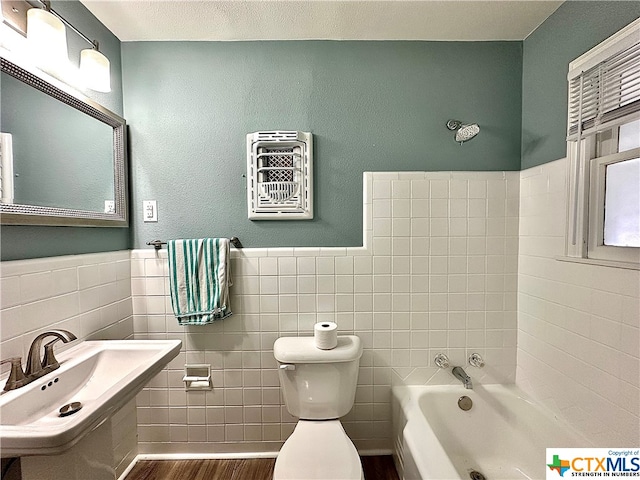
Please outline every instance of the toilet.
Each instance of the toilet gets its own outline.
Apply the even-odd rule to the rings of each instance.
[[[279,378],[287,410],[299,420],[293,432],[283,445],[277,457],[274,470],[274,480],[364,480],[360,458],[355,447],[345,432],[339,419],[350,411],[354,402],[360,358],[362,354],[362,346],[359,336],[338,336],[338,345],[330,350],[321,350],[315,346],[314,337],[279,337],[274,344],[274,355],[279,364]]]

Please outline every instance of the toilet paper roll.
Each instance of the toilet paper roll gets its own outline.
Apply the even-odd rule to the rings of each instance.
[[[321,322],[315,324],[314,329],[315,344],[318,349],[329,350],[335,348],[337,345],[337,324],[333,322]]]

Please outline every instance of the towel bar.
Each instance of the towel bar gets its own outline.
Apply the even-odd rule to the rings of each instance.
[[[146,245],[153,246],[156,250],[160,250],[162,247],[162,245],[166,245],[167,243],[160,240],[154,240],[152,241],[146,242]],[[229,240],[230,242],[234,247],[239,249],[243,247],[240,241],[237,237],[231,237]]]
[[[147,245],[152,246],[157,250],[160,250],[162,247],[162,245],[166,245],[167,243],[168,242],[163,242],[160,240],[153,240],[155,241],[146,242]]]

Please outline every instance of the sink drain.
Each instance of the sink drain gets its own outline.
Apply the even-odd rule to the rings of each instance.
[[[469,472],[469,475],[471,480],[486,480],[486,477],[481,473],[477,471],[473,470]]]
[[[81,402],[72,402],[70,403],[65,405],[59,409],[59,416],[62,417],[68,416],[74,414],[79,411],[82,407],[82,406]]]
[[[467,411],[471,409],[473,405],[473,403],[471,399],[467,396],[461,396],[458,400],[458,407],[464,411]]]

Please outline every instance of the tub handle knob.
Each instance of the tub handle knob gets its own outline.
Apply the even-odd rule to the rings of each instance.
[[[484,367],[485,363],[481,355],[477,353],[472,353],[469,357],[469,364],[472,366],[480,368]]]
[[[450,362],[448,357],[444,354],[440,353],[435,356],[434,361],[436,365],[440,368],[447,368],[450,366]]]

